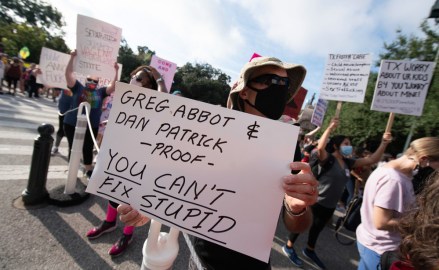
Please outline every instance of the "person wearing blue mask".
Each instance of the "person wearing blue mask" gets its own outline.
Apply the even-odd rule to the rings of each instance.
[[[331,159],[333,159],[332,166],[326,166],[324,171],[318,177],[319,184],[318,189],[319,193],[317,203],[311,207],[313,215],[313,222],[310,228],[308,238],[307,247],[303,249],[302,254],[313,262],[317,266],[321,269],[327,269],[314,250],[320,233],[328,222],[332,217],[344,190],[346,184],[350,179],[350,171],[354,168],[373,164],[379,161],[385,150],[392,138],[389,132],[384,133],[382,141],[380,145],[374,153],[367,157],[356,159],[350,158],[353,150],[350,140],[347,136],[341,135],[336,135],[329,139],[331,132],[335,130],[339,123],[339,119],[332,119],[328,127],[321,137],[317,146],[317,154],[319,165],[323,167]],[[302,266],[303,262],[296,253],[294,247],[294,243],[300,234],[291,233],[286,245],[283,247],[283,251],[296,266]]]

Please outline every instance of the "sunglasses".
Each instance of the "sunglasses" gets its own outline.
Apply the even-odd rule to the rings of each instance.
[[[262,84],[267,87],[268,87],[274,84],[274,85],[278,85],[285,86],[289,87],[289,78],[287,77],[281,77],[277,75],[273,74],[264,74],[249,80],[249,82],[255,83]]]
[[[139,75],[140,76],[135,75],[131,78],[138,82],[141,82],[143,78]]]
[[[87,82],[89,83],[93,83],[98,84],[99,80],[94,80],[90,78],[87,78]]]

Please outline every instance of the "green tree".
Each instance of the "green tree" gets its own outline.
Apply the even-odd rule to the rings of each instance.
[[[67,53],[69,50],[63,38],[59,36],[52,36],[43,29],[35,26],[30,26],[24,23],[20,24],[10,23],[8,24],[4,23],[0,23],[0,35],[4,52],[12,56],[17,56],[18,52],[24,46],[28,46],[31,55],[25,60],[28,62],[39,63],[39,59],[42,47],[50,48],[59,51]]]
[[[62,19],[62,14],[55,8],[43,1],[35,0],[2,0],[0,8],[0,22],[3,22],[7,24],[24,22],[29,25],[43,28],[47,31],[52,30],[60,30],[64,23]]]
[[[129,46],[126,40],[122,38],[121,45],[119,49],[118,63],[121,63],[123,66],[121,77],[121,81],[129,83],[130,79],[130,73],[140,65],[149,65],[152,57],[155,53],[155,51],[151,51],[147,46],[138,46],[138,54],[135,54],[133,50]]]
[[[195,65],[187,62],[184,66],[177,68],[177,71],[174,77],[174,82],[171,91],[178,89],[183,92],[184,95],[190,98],[205,102],[212,104],[225,106],[230,88],[229,84],[231,79],[228,75],[224,73],[219,69],[213,68],[210,64],[204,63],[205,64],[195,63]]]
[[[343,103],[340,118],[340,125],[336,132],[339,134],[349,135],[352,139],[353,146],[367,146],[373,150],[379,143],[388,121],[389,113],[378,112],[370,110],[377,79],[377,72],[371,72],[366,92],[364,103]],[[439,114],[439,108],[437,105],[439,102],[439,82],[438,67],[436,67],[433,78],[428,91],[422,116],[418,117],[406,115],[396,114],[392,128],[392,135],[395,141],[389,145],[387,150],[394,154],[402,152],[408,135],[413,124],[414,130],[413,139],[428,136],[439,136],[439,121],[436,119]],[[420,27],[423,33],[423,37],[417,37],[413,35],[408,36],[403,34],[401,30],[398,30],[396,40],[389,44],[384,43],[384,52],[380,55],[380,59],[393,60],[415,59],[425,61],[437,61],[436,56],[438,54],[439,40],[438,24],[432,29],[425,20]],[[327,127],[335,112],[337,102],[330,101],[323,126]]]
[[[49,4],[43,1],[37,0],[3,0],[0,9],[0,39],[4,52],[12,56],[16,56],[21,48],[25,46],[29,48],[31,54],[25,61],[38,63],[42,46],[63,52],[70,52],[63,38],[64,33],[61,28],[64,24],[61,13]]]

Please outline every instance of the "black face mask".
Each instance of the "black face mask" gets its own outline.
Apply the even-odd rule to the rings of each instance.
[[[281,117],[284,111],[286,105],[287,97],[289,89],[287,85],[280,85],[272,84],[266,88],[262,90],[256,89],[248,85],[246,86],[250,89],[257,92],[255,104],[251,104],[248,100],[245,100],[246,103],[260,112],[270,119],[277,120]]]

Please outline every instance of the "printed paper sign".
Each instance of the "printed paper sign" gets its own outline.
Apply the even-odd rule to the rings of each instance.
[[[320,94],[320,99],[330,100],[363,103],[370,72],[371,60],[371,54],[329,54],[326,64],[325,72]]]
[[[404,114],[418,116],[422,115],[424,103],[435,66],[435,62],[415,61],[387,60],[382,60],[374,94],[371,110]]]
[[[313,114],[311,119],[311,123],[317,126],[321,127],[323,123],[324,117],[327,109],[328,103],[328,101],[323,99],[318,99],[316,106],[313,112]]]
[[[295,126],[193,100],[118,82],[105,134],[93,174],[86,191],[119,203],[129,204],[151,218],[167,225],[266,262],[268,261],[284,194],[281,184],[283,176],[290,173],[289,164],[293,159],[299,128]]]
[[[117,60],[118,52],[120,45],[122,29],[102,21],[82,15],[78,15],[77,20],[77,55],[75,63],[75,71],[81,74],[88,75],[92,75],[107,78],[114,78],[115,71],[114,68],[114,64]]]
[[[154,54],[151,59],[151,61],[150,65],[155,68],[157,69],[157,70],[162,76],[165,82],[166,87],[168,91],[170,91],[173,81],[174,76],[176,71],[177,65],[174,63],[158,57]]]

